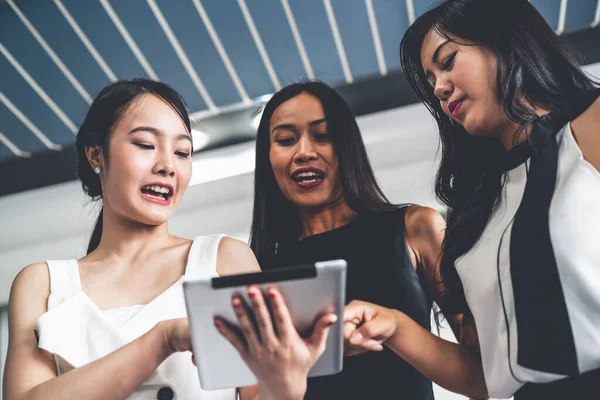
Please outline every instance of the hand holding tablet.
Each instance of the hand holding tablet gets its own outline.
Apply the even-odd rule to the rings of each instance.
[[[264,297],[257,286],[250,286],[247,292],[251,302],[250,306],[252,314],[250,314],[240,298],[234,296],[232,304],[239,322],[240,335],[225,322],[217,318],[214,323],[220,333],[230,341],[259,382],[259,390],[263,393],[268,392],[272,398],[303,398],[306,388],[306,379],[310,370],[325,350],[325,343],[331,327],[337,320],[335,313],[327,313],[319,318],[309,338],[301,338],[294,325],[289,311],[281,294],[275,287],[268,288]]]
[[[201,384],[204,389],[247,386],[259,382],[259,387],[294,397],[293,393],[282,392],[287,387],[304,394],[307,376],[319,376],[337,373],[342,369],[343,340],[341,317],[345,301],[345,279],[346,263],[342,260],[332,261],[265,272],[186,282],[184,288],[191,329],[192,341]]]

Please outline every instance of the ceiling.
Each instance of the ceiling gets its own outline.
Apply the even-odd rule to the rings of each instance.
[[[399,40],[411,21],[437,1],[427,0],[60,0],[0,0],[0,175],[4,194],[74,179],[74,137],[95,94],[114,79],[140,76],[158,79],[173,86],[185,97],[196,121],[195,129],[207,135],[206,149],[251,139],[254,133],[253,119],[259,106],[274,92],[289,83],[316,78],[324,81],[339,89],[358,115],[414,102],[414,97],[401,77],[398,53]],[[575,31],[597,25],[600,18],[600,0],[531,0],[558,33]],[[14,184],[7,191],[4,179],[19,178],[24,184]],[[41,180],[42,169],[60,171]]]

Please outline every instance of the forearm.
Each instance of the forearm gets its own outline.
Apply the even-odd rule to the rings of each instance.
[[[481,362],[478,357],[472,354],[461,345],[444,340],[428,331],[404,314],[398,311],[393,311],[398,327],[395,332],[385,343],[393,351],[424,375],[439,385],[451,391],[475,398],[488,398]]]
[[[47,381],[31,389],[21,400],[78,400],[84,398],[88,400],[112,400],[125,399],[152,374],[163,361],[172,353],[163,337],[162,328],[159,324],[146,334],[102,358]]]

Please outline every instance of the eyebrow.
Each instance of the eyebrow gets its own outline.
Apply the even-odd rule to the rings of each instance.
[[[433,54],[432,59],[432,61],[435,65],[437,62],[440,50],[447,44],[451,41],[448,39],[437,47]]]
[[[139,126],[129,131],[128,135],[134,133],[143,131],[151,133],[156,136],[164,136],[164,133],[160,130],[153,127],[145,126]],[[186,140],[190,141],[191,144],[192,142],[191,135],[187,134],[182,134],[184,133],[176,135],[176,140]]]
[[[277,130],[282,129],[294,131],[296,129],[294,125],[292,124],[279,124],[272,129],[271,133],[275,132]],[[321,119],[315,120],[308,123],[312,126],[318,125],[328,121],[325,117]]]

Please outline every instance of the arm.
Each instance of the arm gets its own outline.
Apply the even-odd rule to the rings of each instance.
[[[345,323],[359,326],[350,337],[349,341],[356,346],[363,346],[367,350],[371,349],[376,343],[383,343],[420,372],[439,385],[451,391],[475,398],[488,398],[487,391],[480,359],[464,346],[447,341],[433,334],[399,311],[360,301],[353,301],[346,308],[344,318]]]
[[[106,356],[79,368],[74,369],[63,375],[57,377],[54,363],[51,355],[38,347],[33,332],[37,320],[47,309],[46,303],[49,293],[49,275],[44,263],[29,265],[17,276],[12,286],[9,304],[9,340],[4,379],[4,399],[9,400],[59,399],[64,400],[85,398],[90,400],[123,399],[127,397],[174,351],[168,340],[170,325],[166,323],[160,323],[146,334]]]
[[[345,335],[350,353],[356,354],[366,351],[378,351],[382,342],[417,369],[442,387],[477,398],[487,398],[487,396],[474,321],[463,324],[463,315],[453,316],[447,318],[460,346],[442,339],[423,328],[403,313],[363,302],[353,302],[346,307],[345,316]],[[406,239],[412,261],[424,284],[426,291],[438,303],[444,290],[439,270],[439,264],[445,226],[445,222],[438,212],[430,208],[417,206],[412,206],[407,211],[405,218]],[[353,337],[355,331],[359,332],[363,339]]]
[[[439,269],[446,224],[444,219],[438,212],[431,208],[418,206],[412,206],[407,210],[405,220],[406,239],[413,264],[423,281],[427,295],[439,305],[444,291],[444,287]],[[459,341],[462,323],[462,315],[448,315],[446,318],[458,342]]]

